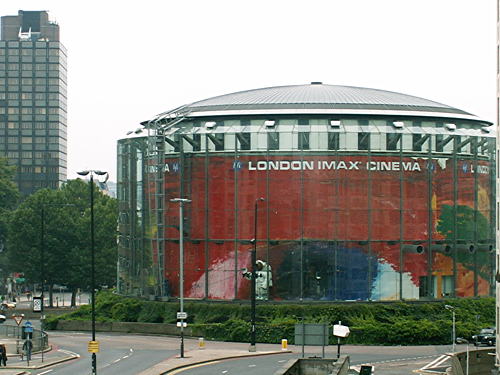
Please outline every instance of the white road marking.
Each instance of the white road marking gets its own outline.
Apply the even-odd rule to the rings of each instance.
[[[379,361],[371,362],[367,363],[355,364],[356,366],[369,365],[383,363],[397,362],[417,360],[419,359],[432,358],[436,357],[436,355],[430,355],[426,356],[413,357],[405,358],[400,358],[396,359]],[[439,359],[441,356],[438,358]]]
[[[256,367],[256,365],[254,364],[250,364],[252,365],[248,365],[248,367]]]
[[[129,357],[129,355],[125,355],[127,356],[123,356],[122,359],[125,359]]]
[[[224,374],[228,372],[229,371],[226,370],[222,371],[222,374]]]
[[[421,370],[423,370],[434,367],[437,367],[449,359],[449,356],[447,355],[442,355],[436,359],[428,364],[421,368]]]
[[[122,359],[120,358],[118,359],[117,359],[111,363],[116,363],[120,361]]]
[[[58,349],[58,351],[59,351],[66,354],[76,357],[78,357],[79,359],[80,355],[79,354],[66,350],[62,349]]]
[[[53,371],[53,369],[51,369],[40,373],[39,375],[43,375],[49,373]]]

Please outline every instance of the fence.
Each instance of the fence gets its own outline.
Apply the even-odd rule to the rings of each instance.
[[[17,340],[17,352],[19,353],[23,343],[27,336],[23,326],[17,326],[2,324],[0,327],[0,337]],[[33,332],[31,334],[31,339],[33,346],[32,350],[35,352],[40,351],[48,348],[48,337],[47,333],[41,330],[33,328]]]

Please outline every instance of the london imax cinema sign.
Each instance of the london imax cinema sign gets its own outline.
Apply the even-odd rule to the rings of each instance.
[[[253,171],[279,170],[283,171],[292,170],[359,170],[382,171],[421,171],[422,169],[420,165],[417,161],[369,161],[365,162],[359,161],[349,161],[337,160],[333,161],[321,160],[312,161],[298,160],[261,160],[257,161],[248,161],[248,170]]]
[[[232,168],[235,172],[247,170],[250,172],[259,171],[309,171],[353,171],[406,172],[417,172],[428,171],[433,172],[439,169],[453,168],[453,165],[449,163],[451,159],[413,160],[388,160],[384,161],[380,160],[275,160],[253,160],[247,161],[238,159],[232,161]],[[461,161],[458,165],[459,170],[466,174],[489,174],[490,168],[488,165],[478,164],[471,161]],[[180,173],[180,164],[177,160],[172,162],[167,162],[162,166],[163,172],[170,173]],[[147,170],[152,173],[158,171],[156,166],[150,165]]]

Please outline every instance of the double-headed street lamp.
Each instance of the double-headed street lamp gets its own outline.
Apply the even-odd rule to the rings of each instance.
[[[184,304],[183,306],[184,298],[184,255],[183,242],[184,238],[183,229],[183,203],[191,203],[191,200],[183,198],[174,198],[169,200],[174,203],[179,203],[179,267],[179,288],[180,310],[179,314],[180,320],[181,337],[180,352],[180,357],[184,359],[184,314]]]
[[[99,176],[108,175],[108,173],[103,171],[95,170],[84,170],[76,173],[82,176],[86,176],[90,174],[90,179],[89,183],[90,191],[90,205],[91,221],[90,225],[91,237],[91,308],[92,330],[92,343],[89,347],[89,350],[91,346],[95,351],[92,352],[92,374],[97,374],[96,352],[98,349],[98,344],[96,344],[95,335],[95,250],[94,227],[94,188],[93,175],[95,174]]]
[[[257,241],[257,226],[258,206],[258,202],[266,200],[262,197],[255,199],[254,212],[254,238],[252,239],[253,245],[253,249],[251,255],[252,270],[251,273],[251,340],[249,350],[251,352],[256,352],[256,263]]]
[[[450,310],[452,313],[452,343],[453,341],[452,351],[455,352],[456,344],[456,338],[455,319],[455,307],[450,305],[444,305],[445,309]]]

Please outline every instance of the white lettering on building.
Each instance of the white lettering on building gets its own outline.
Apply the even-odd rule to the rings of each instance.
[[[278,161],[272,161],[261,160],[257,161],[248,161],[248,169],[252,171],[256,170],[261,171],[269,170],[284,171],[292,170],[296,171],[303,170],[314,170],[315,168],[319,170],[360,170],[362,165],[360,161],[353,161],[333,160],[335,161],[320,160],[315,162],[311,161],[297,160],[288,161],[284,160]],[[365,163],[366,170],[373,171],[421,171],[421,165],[416,161],[407,161],[403,162],[397,161],[369,161]]]

